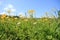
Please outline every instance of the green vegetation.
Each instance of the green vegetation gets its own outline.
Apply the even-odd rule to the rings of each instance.
[[[5,15],[1,15],[0,18],[0,40],[60,40],[60,18],[58,17],[59,18],[50,18],[46,17],[40,18],[22,18],[12,17],[14,16],[11,17],[7,16],[4,14]],[[60,12],[58,12],[59,17],[60,16],[60,14],[59,16]]]

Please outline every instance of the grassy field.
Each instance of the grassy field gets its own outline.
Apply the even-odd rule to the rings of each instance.
[[[2,18],[4,17],[0,17],[0,40],[60,40],[60,25],[59,27],[60,24],[58,23],[58,19],[54,18],[23,18],[11,17],[7,17],[9,16],[6,17]]]
[[[34,18],[33,19],[33,14],[34,10],[30,10],[27,12],[32,13],[28,15],[30,15],[30,18],[26,18],[27,16],[26,17],[22,17],[22,15],[19,16],[21,17],[17,16],[8,16],[5,14],[0,15],[0,40],[60,40],[60,11],[58,11],[58,18],[57,18],[54,16],[50,18],[48,17]],[[46,11],[45,15],[46,13],[46,17],[48,13]],[[10,13],[10,10],[8,10],[8,13]],[[26,14],[25,13],[25,15],[26,15]]]

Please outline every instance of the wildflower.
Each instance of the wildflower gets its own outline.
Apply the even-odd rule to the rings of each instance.
[[[12,10],[8,9],[7,12],[10,13],[11,11]]]
[[[17,25],[21,24],[21,22],[18,22]]]
[[[28,21],[28,19],[23,20],[26,21]]]
[[[42,20],[44,22],[48,21],[48,18],[47,17],[43,17]]]
[[[45,17],[45,21],[48,21],[47,17],[46,19]]]
[[[1,17],[3,20],[6,16],[6,14],[2,14]]]
[[[20,16],[22,19],[26,17],[23,16]]]
[[[27,16],[27,18],[30,18],[30,16]]]
[[[22,14],[19,14],[19,17],[23,17]]]
[[[36,11],[32,9],[33,10],[28,10],[28,13],[32,13]]]
[[[18,15],[21,16],[22,16],[22,14]]]
[[[8,18],[10,17],[5,17]]]
[[[13,21],[16,19],[12,18],[12,22]]]
[[[55,16],[51,16],[51,18],[55,18]]]
[[[8,20],[10,21],[10,17]]]
[[[14,15],[11,15],[11,17],[14,17]]]
[[[32,19],[33,17],[33,13],[36,12],[32,9],[30,10],[28,10],[29,15]]]
[[[45,14],[48,14],[48,12],[45,12]]]
[[[38,23],[36,22],[33,23],[34,25]]]
[[[15,18],[13,19],[17,19],[19,18]]]

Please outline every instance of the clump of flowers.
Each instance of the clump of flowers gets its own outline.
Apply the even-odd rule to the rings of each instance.
[[[2,14],[1,17],[3,20],[6,16],[6,14]]]
[[[36,11],[32,9],[27,11],[29,12],[27,13],[34,13]]]
[[[34,25],[38,23],[36,22],[33,23]]]
[[[36,11],[32,9],[30,10],[28,10],[28,12],[31,18],[33,18],[33,13]]]
[[[12,10],[8,9],[7,12],[10,13],[11,11]]]
[[[22,14],[19,14],[20,19],[22,16],[23,18]]]
[[[48,12],[45,12],[45,14],[48,14]]]
[[[18,17],[14,18],[16,20],[19,18],[16,18]]]
[[[42,17],[42,21],[45,22],[49,20],[48,17]]]

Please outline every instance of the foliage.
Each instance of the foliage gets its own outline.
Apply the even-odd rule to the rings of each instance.
[[[31,18],[33,19],[29,18],[22,18],[10,17],[8,18],[6,17],[3,19],[0,18],[0,40],[60,40],[60,34],[59,29],[60,31],[60,25],[58,28],[58,24],[56,20],[57,19],[47,18]]]
[[[30,15],[30,18],[21,17],[22,15],[20,15],[20,17],[17,16],[11,16],[9,15],[8,17],[7,15],[4,14],[0,15],[0,40],[60,40],[60,17],[59,16],[60,16],[60,11],[58,11],[58,18],[53,17],[53,18],[43,17],[42,18],[33,18],[33,12],[34,12],[34,10],[28,10],[29,13],[31,13],[29,14]],[[8,10],[8,13],[10,13],[10,10]],[[47,16],[48,12],[46,12],[46,16]],[[25,16],[27,15],[25,14]],[[31,14],[31,15],[30,15]]]

